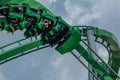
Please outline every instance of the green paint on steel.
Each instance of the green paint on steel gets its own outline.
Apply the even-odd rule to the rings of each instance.
[[[99,37],[103,39],[109,43],[110,44],[111,52],[112,50],[112,55],[110,61],[113,62],[109,65],[116,71],[114,72],[118,73],[120,65],[119,60],[120,62],[120,49],[119,44],[115,36],[111,33],[107,31],[102,29],[94,28],[94,32],[95,36]],[[116,75],[112,72],[110,70],[110,75],[115,79],[116,79]],[[116,54],[117,54],[117,55],[116,56]]]
[[[8,44],[4,46],[0,47],[0,49],[4,48],[13,44],[15,44],[23,41],[27,39],[25,37],[24,39],[18,40],[9,44]]]
[[[101,79],[104,80],[113,80],[107,73],[105,69],[91,56],[86,50],[87,49],[85,49],[80,45],[79,44],[76,48],[77,51],[81,54],[82,54],[82,55],[87,61],[94,69],[97,73],[99,77],[100,76]]]
[[[64,54],[71,51],[79,44],[81,36],[81,33],[77,30],[72,30],[70,37],[62,44],[58,45],[56,48],[56,50],[62,54]]]
[[[22,53],[32,49],[35,48],[36,48],[42,45],[42,41],[38,40],[37,40],[33,42],[32,42],[22,45],[21,45],[17,47],[4,52],[1,54],[0,55],[0,62],[4,60],[6,60],[17,55],[22,54]]]
[[[49,10],[41,4],[38,2],[34,0],[0,0],[0,4],[3,4],[9,2],[9,3],[18,4],[26,3],[30,5],[31,8],[35,8],[36,9],[40,8],[44,9],[47,13],[48,14],[54,16],[54,14]]]
[[[86,53],[82,56],[88,61],[88,63],[92,64],[93,63],[98,64],[95,66],[93,66],[97,72],[100,76],[103,76],[104,80],[112,80],[108,75],[106,72],[104,73],[103,73],[105,70],[101,67],[100,66],[87,52],[83,47],[79,45],[80,46],[76,46],[78,45],[80,40],[81,34],[80,32],[76,30],[72,30],[72,28],[70,28],[71,34],[69,38],[62,44],[56,47],[56,50],[60,52],[62,54],[67,53],[65,52],[70,52],[72,50],[76,47],[76,48],[78,51],[79,52],[83,52],[83,51]],[[115,70],[118,74],[118,72],[120,65],[119,60],[120,62],[120,48],[117,40],[113,34],[105,30],[99,29],[95,27],[92,28],[94,28],[94,35],[97,37],[99,37],[103,39],[108,43],[110,44],[111,52],[112,50],[112,55],[110,59],[113,62],[109,65]],[[2,61],[9,58],[19,54],[26,51],[37,47],[41,45],[43,43],[39,40],[36,41],[22,45],[20,45],[20,46],[10,50],[3,52],[5,53],[0,54],[0,61]],[[41,4],[37,2],[34,0],[0,0],[0,5],[3,4],[7,2],[17,4],[27,3],[31,8],[35,8],[36,9],[40,8],[44,9],[47,14],[52,16],[53,17],[42,15],[45,16],[45,18],[50,18],[55,24],[55,20],[54,16],[55,17],[53,13],[46,8]],[[68,25],[66,22],[61,19],[61,17],[58,18],[58,23],[62,23]],[[110,74],[115,80],[116,76],[117,75],[114,75],[111,71]],[[87,27],[91,27],[93,26],[77,26],[82,28]],[[10,25],[5,25],[5,29],[8,30],[8,26]],[[0,22],[3,21],[5,22],[6,19],[2,20],[2,17],[0,21]],[[50,31],[51,35],[53,35],[52,32],[51,33]],[[57,26],[56,29],[57,31]],[[46,37],[47,39],[47,36]]]
[[[107,42],[110,46],[111,50],[109,53],[108,51],[109,55],[113,54],[111,55],[113,56],[109,56],[110,59],[110,62],[113,62],[109,64],[115,71],[117,73],[118,73],[120,66],[120,62],[119,64],[120,58],[120,48],[119,43],[117,39],[112,33],[102,29],[96,28],[98,27],[88,26],[73,26],[76,27],[80,27],[81,29],[86,28],[92,27],[94,30],[94,34],[95,36],[100,38]],[[112,72],[110,70],[109,74],[114,78],[112,79],[116,79],[117,76]]]

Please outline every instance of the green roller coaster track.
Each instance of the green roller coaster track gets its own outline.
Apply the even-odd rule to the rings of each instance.
[[[89,71],[97,78],[95,79],[102,80],[113,80],[120,79],[120,78],[118,75],[118,73],[120,65],[119,60],[120,62],[120,48],[119,43],[116,38],[112,33],[102,29],[100,29],[96,27],[90,26],[85,26],[80,25],[76,26],[70,26],[69,35],[60,45],[59,43],[55,49],[60,53],[63,54],[70,52],[72,53],[75,58],[85,66],[88,70]],[[32,52],[45,48],[50,46],[52,46],[48,44],[42,45],[44,44],[42,38],[37,39],[30,42],[24,43],[22,43],[28,39],[25,38],[1,47],[0,48],[1,51],[0,56],[0,64],[2,64],[9,61]],[[101,58],[95,51],[91,49],[91,48],[87,43],[86,39],[87,39],[85,35],[86,35],[86,30],[90,28],[92,28],[95,39],[94,41],[104,46],[108,52],[109,54],[109,59],[107,64],[104,60],[101,59]],[[41,8],[45,10],[47,12],[45,13],[51,16],[51,17],[50,17],[44,16],[48,19],[52,19],[50,18],[53,17],[55,17],[56,16],[41,4],[33,0],[0,0],[0,5],[2,5],[9,2],[9,3],[13,4],[17,4],[21,5],[22,3],[26,3],[32,8],[36,9]],[[74,49],[80,53],[79,55],[83,57],[92,67],[97,74],[97,75],[92,72],[80,59],[80,57],[76,55],[77,54],[73,52]],[[89,51],[85,49],[85,47],[89,48],[97,58],[99,58],[101,62],[96,61],[93,56],[89,54]],[[63,24],[67,25],[67,23],[63,21],[63,22],[60,23]],[[83,47],[81,43],[79,42],[81,42],[86,45]],[[6,50],[7,47],[11,47],[10,49]],[[13,47],[14,45],[18,45],[17,46]],[[54,18],[52,18],[53,20],[54,22]],[[51,34],[52,36],[52,31]],[[2,20],[1,21],[2,23]]]

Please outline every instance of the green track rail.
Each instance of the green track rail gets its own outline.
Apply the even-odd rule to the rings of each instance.
[[[43,44],[41,42],[39,39],[38,41],[36,41],[22,45],[19,46],[19,47],[11,49],[12,50],[4,51],[0,56],[0,61],[6,60],[6,59],[19,54],[31,49],[38,47]]]
[[[47,14],[54,16],[54,15],[51,11],[46,8],[41,4],[34,0],[0,0],[0,4],[3,4],[7,2],[15,4],[20,4],[25,3],[29,4],[31,8],[33,8],[38,9],[39,7],[45,9],[47,12]]]
[[[114,69],[116,73],[118,73],[120,65],[119,60],[120,62],[120,49],[119,42],[118,42],[116,37],[111,33],[105,30],[97,28],[98,27],[88,26],[73,26],[80,29],[78,30],[81,30],[87,28],[93,28],[94,31],[95,41],[103,45],[107,50],[109,54],[109,58],[108,65],[109,65],[113,68],[111,69]],[[110,73],[110,77],[111,75],[115,80],[116,76],[113,72],[110,71],[109,75]]]
[[[102,39],[101,44],[103,44],[107,49],[108,47],[108,52],[110,53],[109,56],[110,54],[109,61],[109,65],[114,69],[117,74],[120,66],[120,64],[115,62],[119,62],[120,61],[120,59],[119,61],[120,55],[119,57],[120,53],[116,53],[117,52],[119,52],[119,46],[117,40],[114,35],[109,32],[105,30],[99,29],[95,27],[94,28],[94,34],[96,38],[95,40],[97,43],[97,39],[100,38]],[[38,47],[42,45],[42,42],[39,40],[35,40],[35,41],[24,44],[19,43],[21,42],[26,39],[21,39],[23,40],[17,41],[8,45],[4,46],[0,48],[0,49],[5,52],[0,53],[1,54],[0,57],[0,63],[2,63],[6,62],[6,60],[8,61],[15,57],[35,48],[37,49]],[[88,61],[89,64],[96,63],[93,65],[99,64],[99,61],[98,63],[94,60],[82,46],[81,46],[77,48],[76,48],[78,52],[82,53],[85,52],[87,53],[85,56],[81,55]],[[97,67],[93,66],[98,72],[99,74],[100,72],[101,76],[104,75],[102,74],[107,75],[109,74],[106,74],[106,71],[100,67],[96,66]],[[8,46],[18,43],[19,45],[18,47],[12,48],[7,51],[2,50]],[[117,77],[112,71],[109,73],[111,77],[115,79]],[[77,27],[79,27],[80,30],[86,28],[88,28],[88,26],[74,26],[75,27],[79,28]],[[104,77],[108,79],[103,79],[106,80],[112,80],[107,78],[109,77]],[[108,42],[107,43],[107,45],[104,44],[104,41]],[[103,73],[104,72],[105,72],[105,74]],[[117,55],[115,54],[119,54]],[[116,56],[116,59],[115,57]]]
[[[76,48],[77,51],[82,54],[82,56],[86,59],[84,60],[88,60],[87,61],[93,68],[98,74],[99,78],[102,80],[112,80],[112,79],[103,67],[101,67],[99,63],[88,53],[89,52],[85,50],[87,49],[85,49],[80,45],[79,44]]]
[[[73,26],[73,28],[79,29],[75,31],[73,31],[74,34],[78,34],[77,36],[76,35],[72,35],[71,39],[70,40],[72,43],[73,37],[76,37],[77,37],[76,43],[73,47],[75,48],[70,48],[70,50],[75,49],[81,54],[82,53],[86,53],[82,55],[86,60],[95,70],[98,74],[98,77],[100,77],[100,79],[105,80],[114,80],[118,77],[114,72],[118,73],[120,65],[119,60],[120,62],[120,47],[118,42],[115,36],[111,33],[105,30],[97,28],[98,27],[86,26]],[[99,64],[100,63],[96,61],[88,52],[85,48],[78,43],[78,42],[82,40],[80,39],[82,38],[78,38],[79,36],[81,37],[81,33],[80,35],[79,32],[79,31],[84,33],[84,29],[88,29],[86,28],[93,28],[94,31],[95,41],[103,45],[107,50],[109,54],[109,60],[107,64],[114,70],[113,72],[111,69],[108,71],[105,70],[104,67]],[[29,42],[27,42],[24,44],[21,43],[25,40],[27,39],[23,39],[18,41],[17,41],[13,43],[11,43],[7,45],[0,48],[1,51],[0,56],[0,64],[4,63],[11,60],[15,58],[17,58],[24,55],[25,54],[38,50],[48,47],[50,46],[43,46],[43,44],[41,40],[40,39]],[[30,7],[37,9],[40,7],[45,9],[47,11],[47,15],[48,14],[55,17],[53,13],[46,8],[41,4],[33,0],[0,0],[0,4],[5,4],[3,3],[9,2],[14,4],[18,3],[17,4],[27,3],[31,6]],[[5,48],[8,48],[8,45],[10,49],[5,50],[7,49]],[[67,42],[66,44],[68,43],[69,45],[69,41],[65,41]],[[17,46],[13,46],[15,45],[17,44]],[[63,47],[66,46],[65,44]],[[70,53],[71,51],[68,50]],[[58,48],[58,49],[62,50],[59,48]],[[10,46],[13,45],[12,47]],[[60,51],[63,52],[65,51]],[[84,35],[83,33],[82,35]],[[65,49],[67,50],[67,48]],[[78,44],[80,45],[77,45]]]
[[[37,40],[33,41],[23,44],[23,40],[24,41],[27,39],[23,39],[19,41],[17,41],[15,42],[2,47],[0,49],[2,53],[0,53],[0,64],[4,63],[11,60],[24,55],[31,52],[42,49],[50,46],[48,45],[44,46],[42,45],[42,41],[41,40]],[[9,48],[10,46],[10,50]]]

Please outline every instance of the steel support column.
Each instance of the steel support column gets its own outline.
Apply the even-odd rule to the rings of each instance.
[[[87,31],[87,36],[88,44],[91,48],[92,49],[97,53],[97,49],[96,48],[94,39],[93,30],[92,28],[88,28]],[[88,74],[88,80],[96,80],[94,76],[95,75],[92,75],[89,71]],[[91,53],[93,52],[89,50],[91,55],[92,55],[95,60],[97,60],[97,57]],[[88,65],[90,69],[94,72],[95,71],[91,69],[93,68],[89,65]]]

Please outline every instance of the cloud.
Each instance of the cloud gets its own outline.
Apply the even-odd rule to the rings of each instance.
[[[77,2],[76,0],[76,3],[69,0],[66,0],[64,4],[66,12],[67,12],[67,17],[66,15],[65,20],[70,24],[74,25],[78,25],[85,24],[83,25],[87,24],[91,24],[89,23],[96,19],[100,17],[100,15],[98,11],[97,12],[96,2],[85,0],[86,1],[81,1]],[[90,5],[87,4],[88,2],[89,4]],[[73,4],[74,3],[76,4]]]
[[[56,0],[49,0],[50,3],[52,3],[56,2]]]
[[[95,12],[97,13],[92,13],[84,15],[84,16],[79,19],[79,24],[86,25],[84,24],[88,24],[93,20],[95,20],[100,16],[99,13]]]
[[[109,55],[106,49],[102,47],[98,50],[98,54],[107,64],[108,61]]]
[[[7,80],[5,79],[13,80],[11,77],[11,76],[16,78],[14,80],[19,79],[18,80],[24,79],[28,80],[32,79],[39,80],[75,80],[73,79],[80,80],[87,80],[87,70],[75,59],[69,54],[60,56],[57,52],[53,52],[51,49],[47,49],[47,50],[36,52],[34,53],[44,53],[49,54],[54,53],[51,57],[52,58],[48,59],[49,57],[45,57],[48,55],[39,55],[38,57],[38,54],[33,56],[34,55],[28,55],[27,57],[19,58],[21,61],[14,60],[11,64],[5,65],[4,66],[4,75],[1,70],[0,68],[0,80]],[[114,33],[118,36],[120,37],[119,33],[120,23],[119,25],[120,17],[119,19],[120,8],[119,10],[120,4],[119,6],[120,1],[100,0],[63,0],[37,0],[48,8],[54,13],[59,16],[59,15],[62,16],[65,21],[72,25],[95,25],[110,31]],[[11,34],[6,34],[0,33],[2,38],[0,43],[3,44],[4,44],[4,42],[8,43],[15,40],[17,37],[18,39],[19,34],[16,35],[16,32],[14,38],[9,36],[11,36]],[[105,61],[107,57],[107,53],[104,49],[100,49],[99,52],[100,56],[102,56]],[[16,73],[12,74],[11,73],[11,72],[16,71]],[[6,69],[7,67],[7,71]],[[46,76],[47,74],[47,78]]]
[[[53,71],[54,71],[58,72],[55,74],[58,74],[57,79],[60,80],[74,80],[72,79],[80,80],[78,79],[86,80],[87,71],[74,57],[69,53],[67,53],[67,54],[59,56],[50,61],[50,64],[53,69]],[[78,75],[82,75],[82,79],[81,76]]]
[[[0,66],[0,80],[6,80],[4,74],[3,75],[2,70]]]
[[[51,62],[51,66],[54,67],[52,68],[58,72],[57,74],[59,74],[58,78],[60,79],[58,80],[68,80],[67,77],[68,79],[70,74],[69,71],[69,67],[65,64],[66,62],[65,58],[66,60],[66,58],[62,56],[61,57],[57,57],[56,60],[52,60]]]
[[[100,27],[105,29],[111,32],[115,35],[116,35],[120,42],[120,35],[118,33],[119,31],[117,30],[120,30],[120,8],[119,10],[120,4],[119,6],[120,2],[119,0],[114,1],[110,0],[105,0],[101,3],[101,7],[99,4],[99,9],[98,9],[101,14],[101,17],[98,18],[96,23],[94,23],[98,26],[100,26]]]
[[[74,24],[74,20],[82,13],[83,9],[80,7],[76,5],[72,5],[74,4],[70,2],[72,1],[66,0],[64,4],[66,12],[67,12],[66,21],[70,23],[70,24]]]

